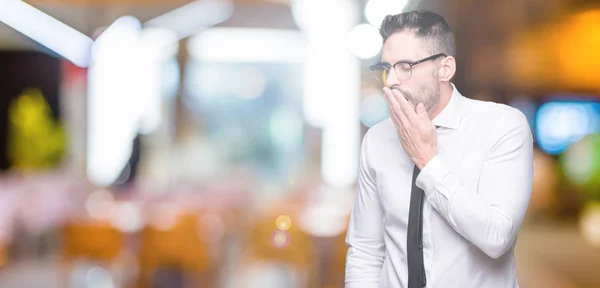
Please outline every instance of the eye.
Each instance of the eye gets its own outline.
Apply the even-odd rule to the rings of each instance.
[[[409,63],[401,62],[395,64],[394,69],[397,71],[401,71],[406,72],[411,70],[411,67]]]

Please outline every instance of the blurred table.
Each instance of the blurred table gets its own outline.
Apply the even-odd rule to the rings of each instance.
[[[516,248],[517,273],[521,288],[543,288],[600,287],[600,248],[595,248],[584,241],[576,222],[572,223],[558,223],[526,224],[520,233]]]

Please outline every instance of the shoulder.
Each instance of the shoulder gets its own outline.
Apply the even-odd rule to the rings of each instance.
[[[394,124],[390,118],[386,118],[386,119],[369,128],[362,139],[361,150],[361,160],[369,167],[375,170],[382,165],[386,165],[386,159],[390,159],[390,157],[397,157],[397,155],[403,151],[400,144]]]
[[[384,120],[380,122],[369,128],[363,137],[363,146],[370,151],[379,151],[386,148],[388,143],[393,143],[398,141],[396,129],[392,121],[389,117]]]
[[[391,119],[389,117],[371,127],[367,132],[364,138],[368,137],[372,139],[382,139],[390,136],[390,134],[395,136],[396,132],[396,130],[394,124]]]
[[[469,122],[475,122],[485,124],[487,128],[494,131],[520,128],[530,130],[527,118],[520,110],[505,104],[494,102],[477,100],[466,98],[464,98],[462,111],[464,121]]]
[[[488,148],[492,148],[509,139],[515,143],[533,143],[533,137],[528,120],[524,114],[519,110],[508,105],[494,102],[469,99],[465,98],[463,113],[463,119],[469,127],[478,127],[475,130],[480,132],[482,136],[486,134]]]

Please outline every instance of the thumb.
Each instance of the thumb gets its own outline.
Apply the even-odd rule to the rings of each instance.
[[[419,103],[416,110],[417,114],[424,119],[429,117],[428,116],[426,110],[423,104],[421,103]]]

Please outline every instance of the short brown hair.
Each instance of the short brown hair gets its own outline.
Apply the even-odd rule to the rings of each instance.
[[[414,31],[416,36],[426,41],[429,45],[431,54],[443,53],[450,56],[456,56],[455,42],[453,33],[446,21],[442,16],[433,12],[424,10],[418,10],[394,15],[387,15],[381,24],[380,33],[384,42],[394,33],[404,31]]]

